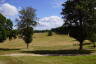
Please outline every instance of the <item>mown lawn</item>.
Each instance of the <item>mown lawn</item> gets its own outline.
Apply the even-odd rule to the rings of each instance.
[[[47,56],[43,57],[17,57],[22,60],[23,63],[24,61],[24,64],[96,64],[96,56]]]
[[[0,56],[0,64],[22,64],[22,61],[21,61],[14,57],[4,56]]]
[[[15,57],[8,57],[0,56],[0,64],[96,64],[96,56],[90,55],[92,56],[41,56],[43,57],[39,56],[38,57],[36,56],[29,56]]]

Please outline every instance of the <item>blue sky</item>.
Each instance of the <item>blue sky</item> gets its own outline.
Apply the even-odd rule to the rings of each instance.
[[[59,1],[61,0],[5,0],[5,2],[10,3],[12,5],[16,6],[17,8],[26,7],[30,6],[31,7],[35,8],[37,11],[36,12],[38,17],[43,18],[41,17],[52,16],[62,16],[60,15],[61,9],[61,5],[60,7],[59,3],[65,1],[63,0]]]
[[[36,9],[36,14],[39,19],[40,17],[40,21],[37,21],[41,23],[41,25],[37,25],[36,29],[39,30],[45,30],[59,27],[63,25],[63,21],[61,17],[61,14],[60,14],[62,10],[62,8],[61,4],[67,0],[2,0],[3,2],[1,5],[0,9],[0,13],[4,14],[4,15],[12,20],[15,25],[16,23],[15,19],[17,18],[19,13],[17,12],[21,9],[26,7],[30,7],[29,6],[35,9]]]

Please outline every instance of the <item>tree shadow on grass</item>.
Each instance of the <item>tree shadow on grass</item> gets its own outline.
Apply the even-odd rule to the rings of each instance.
[[[82,55],[86,55],[92,53],[92,50],[80,50],[82,51],[78,50],[36,50],[32,51],[22,51],[22,53],[30,53],[43,55],[52,56],[71,56]]]
[[[0,51],[12,51],[21,50],[17,48],[15,49],[11,48],[13,49],[9,48],[0,48]]]

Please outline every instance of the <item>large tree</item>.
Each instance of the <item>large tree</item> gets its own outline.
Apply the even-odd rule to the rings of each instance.
[[[89,8],[90,6],[90,11],[89,9],[90,13],[89,11],[90,18],[88,19],[89,27],[89,31],[88,40],[89,40],[93,43],[94,47],[93,45],[94,49],[96,46],[95,44],[96,40],[96,0],[94,1],[95,0],[90,1],[95,4],[90,4]]]
[[[29,42],[30,44],[33,39],[32,37],[33,33],[33,26],[37,25],[36,24],[36,18],[35,9],[30,7],[26,7],[28,8],[23,8],[20,12],[19,10],[20,15],[18,21],[18,26],[19,32],[21,36],[21,37],[25,42],[27,45],[27,49],[29,45]]]
[[[12,37],[10,34],[12,30],[13,24],[11,20],[6,18],[7,17],[4,17],[0,12],[0,42],[1,42],[5,41],[8,37]]]
[[[88,30],[89,30],[88,27],[91,27],[94,23],[93,19],[92,21],[93,17],[92,14],[95,14],[91,11],[94,11],[94,7],[96,6],[96,0],[68,0],[63,4],[61,5],[65,8],[62,9],[62,13],[60,14],[62,14],[64,19],[66,19],[65,24],[67,24],[67,25],[69,29],[68,32],[69,30],[69,34],[72,38],[73,37],[80,42],[80,49],[79,47],[80,50],[83,49],[83,42],[86,38],[87,39],[89,33]],[[96,22],[95,23],[96,25]]]

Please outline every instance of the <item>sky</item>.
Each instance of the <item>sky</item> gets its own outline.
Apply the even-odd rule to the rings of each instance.
[[[39,24],[35,27],[33,28],[36,30],[50,30],[50,29],[59,27],[63,25],[63,23],[64,23],[62,18],[60,17],[62,17],[60,13],[61,13],[62,9],[62,8],[61,4],[67,0],[2,0],[2,4],[1,2],[0,7],[1,5],[0,9],[0,13],[1,13],[8,18],[10,18],[13,22],[15,26],[16,22],[17,21],[15,21],[18,16],[19,12],[17,12],[23,8],[28,7],[29,7],[29,6],[35,9],[36,9],[36,16],[41,19],[38,20]]]

